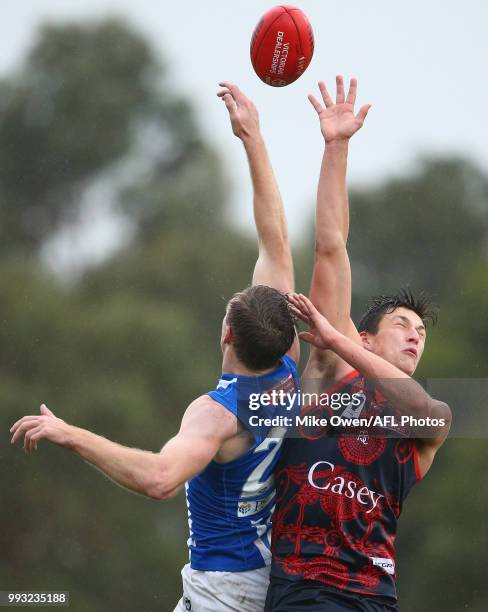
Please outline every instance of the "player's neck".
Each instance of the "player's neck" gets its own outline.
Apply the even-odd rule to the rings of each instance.
[[[279,366],[279,362],[278,362],[270,368],[263,370],[253,370],[248,368],[238,359],[233,350],[229,346],[223,354],[222,371],[223,373],[234,374],[242,376],[259,376],[273,371]]]

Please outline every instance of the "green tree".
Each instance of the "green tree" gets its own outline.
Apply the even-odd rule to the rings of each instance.
[[[470,253],[478,255],[486,244],[488,221],[486,214],[486,203],[488,199],[488,180],[481,170],[468,161],[454,158],[429,159],[424,157],[413,174],[389,180],[377,187],[351,193],[351,234],[349,247],[355,270],[354,287],[361,294],[387,290],[409,283],[434,294],[441,300],[452,292],[449,281],[462,271],[466,255]]]
[[[189,105],[166,90],[154,54],[142,37],[117,20],[108,22],[44,27],[23,71],[6,79],[11,92],[0,114],[0,158],[7,160],[9,147],[14,152],[0,172],[0,189],[5,196],[0,221],[4,262],[0,267],[0,340],[4,349],[0,358],[0,396],[5,407],[4,430],[23,414],[37,411],[40,402],[45,400],[60,417],[124,444],[156,450],[176,431],[183,411],[191,399],[212,387],[220,369],[220,329],[226,298],[249,282],[256,249],[228,225],[225,214],[226,185],[219,159],[203,141]],[[73,610],[83,611],[172,609],[181,593],[179,570],[186,561],[187,520],[184,499],[161,505],[119,489],[65,451],[44,444],[34,459],[4,445],[1,456],[8,454],[8,467],[2,475],[5,493],[0,516],[7,527],[1,534],[0,574],[9,588],[65,589],[71,592]],[[84,192],[101,178],[111,183],[120,207],[137,228],[134,240],[97,269],[87,270],[78,284],[63,286],[50,277],[34,259],[17,256],[34,253],[70,219],[76,219]],[[19,167],[37,179],[32,184],[22,179]]]
[[[156,162],[161,166],[159,174],[195,164],[193,142],[199,138],[189,109],[182,100],[168,93],[163,84],[162,65],[143,37],[121,21],[113,19],[89,24],[45,25],[40,31],[36,41],[20,71],[4,79],[0,85],[0,193],[2,204],[0,211],[0,243],[3,254],[13,250],[17,253],[36,249],[66,222],[77,219],[85,190],[96,180],[135,154],[142,156],[153,142],[160,143],[160,147],[143,168],[149,173]]]

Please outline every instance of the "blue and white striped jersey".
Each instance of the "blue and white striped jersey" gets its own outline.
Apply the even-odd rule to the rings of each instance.
[[[191,568],[204,571],[245,571],[266,566],[270,564],[270,540],[271,518],[275,502],[274,470],[282,447],[284,433],[283,428],[262,427],[252,427],[249,422],[249,416],[269,418],[286,413],[291,416],[299,412],[299,406],[272,405],[255,405],[250,409],[250,398],[253,393],[259,395],[280,389],[292,396],[298,391],[298,375],[295,362],[287,356],[283,356],[280,367],[271,372],[260,376],[242,376],[230,374],[223,374],[215,390],[207,394],[235,415],[243,427],[252,434],[255,443],[243,455],[227,463],[212,462],[197,476],[187,483],[186,490],[190,532],[189,545]]]

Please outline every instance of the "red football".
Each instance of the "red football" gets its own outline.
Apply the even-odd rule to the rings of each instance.
[[[259,78],[269,85],[277,87],[285,86],[297,80],[308,66],[312,58],[314,49],[314,38],[311,26],[307,18],[301,9],[287,5],[280,5],[272,8],[261,18],[253,33],[250,50],[252,65]]]

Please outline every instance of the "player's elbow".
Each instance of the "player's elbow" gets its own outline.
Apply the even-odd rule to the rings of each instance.
[[[432,409],[431,411],[432,417],[441,420],[444,424],[448,431],[450,427],[452,422],[452,412],[449,405],[446,403],[438,400],[434,400]]]
[[[443,440],[447,438],[451,427],[452,417],[451,409],[447,403],[435,399],[431,399],[430,408],[428,414],[432,422],[432,433],[436,435],[430,436]]]
[[[148,482],[146,488],[146,495],[152,499],[161,501],[170,499],[174,497],[178,490],[178,483],[175,483],[167,467],[158,465]]]
[[[279,263],[282,265],[289,265],[292,259],[290,246],[287,233],[279,232],[278,234],[267,236],[261,236],[259,242],[259,254],[261,258]]]
[[[346,247],[342,233],[339,231],[332,231],[320,236],[316,236],[315,245],[315,258],[330,258],[343,251]]]
[[[170,499],[174,497],[178,490],[177,486],[172,488],[165,483],[157,482],[149,484],[146,490],[146,496],[150,498],[155,500],[162,501]]]
[[[153,493],[155,494],[148,496],[158,501],[166,501],[174,498],[180,490],[180,487],[176,487],[172,489],[168,488],[161,488]]]

